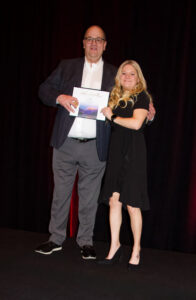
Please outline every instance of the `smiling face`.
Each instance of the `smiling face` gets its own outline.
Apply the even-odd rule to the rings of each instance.
[[[126,90],[130,91],[135,88],[135,87],[139,81],[138,73],[137,72],[135,68],[130,64],[126,64],[122,69],[120,76],[120,83],[124,90]]]
[[[100,27],[96,26],[91,26],[91,27],[87,29],[83,42],[83,46],[85,53],[85,55],[87,59],[90,63],[94,63],[98,62],[102,55],[106,47],[107,41],[106,43],[105,36],[105,35],[103,31]]]

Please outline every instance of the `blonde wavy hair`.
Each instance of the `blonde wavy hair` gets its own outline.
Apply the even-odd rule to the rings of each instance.
[[[135,96],[137,99],[137,95],[143,91],[145,91],[149,97],[151,102],[152,102],[152,98],[150,94],[148,93],[147,88],[147,84],[142,72],[142,71],[139,65],[136,61],[132,60],[127,60],[121,64],[117,72],[115,79],[115,85],[112,90],[110,96],[109,102],[109,106],[112,108],[118,106],[119,102],[124,99],[125,104],[124,108],[125,107],[127,106],[127,102],[130,101],[134,106],[134,100]],[[125,65],[131,65],[136,70],[138,77],[139,80],[135,87],[131,91],[123,90],[123,88],[120,83],[120,77],[122,73],[122,70]]]

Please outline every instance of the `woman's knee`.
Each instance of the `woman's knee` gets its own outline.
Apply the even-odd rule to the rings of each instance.
[[[127,205],[128,212],[131,214],[136,214],[140,213],[140,208]]]
[[[110,197],[109,202],[109,206],[112,207],[120,207],[121,205],[121,203],[119,201],[119,194],[117,193],[113,193],[112,197]]]

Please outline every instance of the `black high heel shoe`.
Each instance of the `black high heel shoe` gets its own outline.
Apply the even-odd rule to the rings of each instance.
[[[139,269],[141,265],[140,262],[141,257],[140,253],[137,255],[139,259],[139,263],[138,264],[134,264],[128,263],[127,265],[127,269],[130,270],[135,270]]]
[[[122,255],[122,246],[120,246],[111,259],[106,259],[106,258],[102,260],[99,260],[97,261],[99,265],[100,264],[111,265],[116,263],[119,262],[120,262]]]

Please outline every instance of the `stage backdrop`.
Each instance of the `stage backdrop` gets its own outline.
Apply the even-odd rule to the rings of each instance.
[[[195,182],[196,154],[195,131],[195,72],[196,64],[194,0],[170,1],[143,1],[131,0],[127,3],[123,1],[68,1],[36,1],[22,3],[18,1],[11,5],[7,3],[1,10],[2,15],[1,38],[1,106],[0,114],[1,130],[0,140],[1,176],[0,225],[4,227],[47,233],[53,189],[53,179],[51,165],[52,150],[49,145],[50,137],[56,110],[43,105],[38,98],[38,87],[63,58],[73,58],[83,55],[82,42],[84,30],[89,26],[95,24],[102,26],[105,30],[108,43],[104,58],[118,67],[125,59],[133,59],[139,62],[148,84],[148,88],[153,97],[156,113],[154,121],[146,130],[146,140],[148,151],[148,173],[151,210],[144,213],[144,226],[142,238],[142,247],[148,247],[192,252],[196,251],[196,193]],[[95,239],[109,241],[108,208],[103,205],[98,208],[95,229]],[[70,236],[75,236],[77,229],[77,190],[75,185],[68,228]],[[122,243],[127,244],[132,241],[127,215],[125,210],[121,235]]]

